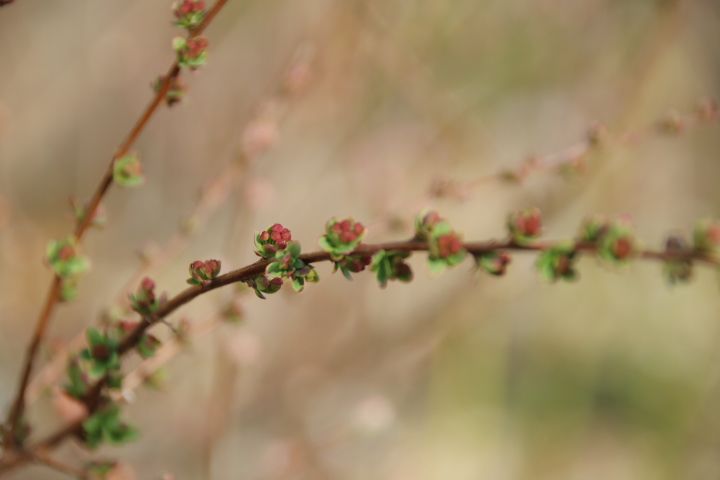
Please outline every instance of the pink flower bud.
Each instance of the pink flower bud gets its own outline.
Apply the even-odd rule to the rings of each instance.
[[[141,289],[147,292],[152,292],[155,288],[155,282],[151,279],[149,277],[145,277],[141,282]]]
[[[511,234],[516,241],[521,241],[534,238],[540,235],[542,228],[542,218],[539,209],[533,208],[511,214],[508,220],[508,228]]]
[[[633,250],[633,243],[630,237],[625,236],[617,239],[612,247],[613,254],[617,259],[621,260],[625,259],[630,256]]]
[[[461,251],[463,247],[462,242],[460,238],[456,233],[452,232],[445,235],[441,236],[437,239],[438,249],[438,256],[441,258],[447,258]]]

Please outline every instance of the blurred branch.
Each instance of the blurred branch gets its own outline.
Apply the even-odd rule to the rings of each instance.
[[[165,99],[173,81],[177,78],[180,72],[180,65],[176,60],[169,69],[155,95],[113,156],[91,199],[85,208],[84,213],[78,220],[74,231],[75,241],[80,242],[92,224],[102,200],[109,190],[113,182],[113,169],[115,160],[127,154],[138,139],[151,119]],[[15,399],[8,415],[4,440],[4,448],[16,448],[21,445],[16,434],[24,413],[26,389],[32,373],[34,362],[55,308],[60,298],[62,286],[62,279],[59,275],[55,274],[38,318],[32,338],[28,346]],[[218,0],[208,12],[201,24],[190,32],[190,36],[200,35],[209,25],[228,0]]]
[[[58,472],[63,473],[78,480],[90,480],[89,474],[83,470],[59,461],[45,452],[41,451],[37,451],[33,455],[35,461],[44,465]]]
[[[697,127],[717,124],[720,119],[720,107],[715,99],[707,99],[699,102],[692,111],[681,112],[673,111],[643,129],[634,131],[630,130],[614,135],[602,124],[594,126],[588,131],[585,139],[558,151],[538,156],[531,156],[517,167],[465,181],[457,181],[445,178],[435,180],[429,188],[429,195],[433,198],[443,198],[466,199],[474,189],[492,182],[500,182],[512,184],[520,184],[535,174],[549,173],[568,174],[586,172],[590,155],[605,148],[615,146],[633,146],[650,138],[659,138],[678,137]]]

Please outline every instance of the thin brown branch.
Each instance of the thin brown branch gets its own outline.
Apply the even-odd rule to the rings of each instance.
[[[220,208],[232,190],[238,187],[241,179],[247,180],[247,174],[252,162],[268,151],[243,147],[234,160],[229,163],[212,179],[201,190],[191,211],[176,231],[162,246],[147,254],[136,270],[132,273],[116,296],[115,303],[123,307],[128,306],[128,292],[152,269],[160,268],[178,255],[192,238],[192,234]],[[272,116],[273,122],[279,125],[289,113],[293,101],[300,97],[297,89],[288,88],[288,75],[297,69],[309,68],[308,64],[312,61],[312,55],[303,54],[300,49],[294,53],[273,94],[259,102],[254,109],[260,111],[263,104],[283,105]],[[70,352],[82,346],[86,340],[82,331],[61,350],[57,352],[28,385],[25,402],[31,403],[36,399],[41,389],[54,381],[63,371],[65,362]],[[251,118],[244,126],[245,133],[266,114],[261,112]]]
[[[150,318],[146,318],[120,343],[119,354],[126,354],[136,347],[147,330],[167,317],[182,306],[201,295],[227,285],[248,281],[263,273],[269,264],[269,260],[259,260],[251,264],[219,276],[206,285],[189,287],[168,301]],[[8,453],[0,459],[0,474],[20,466],[33,458],[34,452],[54,448],[68,438],[80,433],[84,418],[63,427],[44,439],[38,442],[25,451]],[[537,243],[529,245],[519,245],[511,241],[482,241],[464,243],[464,247],[470,254],[477,255],[493,252],[541,252],[554,247],[557,243]],[[657,261],[696,261],[716,267],[720,267],[720,260],[704,253],[691,250],[686,251],[640,250],[633,256],[638,259]],[[411,252],[427,251],[429,248],[426,242],[414,240],[361,245],[354,252],[371,255],[380,251]],[[106,383],[102,379],[89,388],[89,393],[86,398],[90,414],[97,408],[97,400]],[[301,255],[301,260],[312,264],[331,260],[330,254],[322,250]],[[590,244],[578,244],[575,249],[580,255],[595,256],[598,252],[597,246]]]
[[[126,155],[136,142],[164,100],[174,78],[180,74],[180,68],[178,63],[174,62],[163,79],[162,84],[151,101],[145,109],[113,156],[95,191],[85,209],[85,213],[78,222],[74,231],[75,239],[80,242],[91,225],[98,208],[113,182],[113,165],[116,159]],[[5,448],[15,448],[19,444],[16,433],[23,416],[25,405],[25,395],[39,348],[45,336],[51,318],[60,296],[62,279],[56,274],[53,279],[42,309],[38,317],[33,335],[26,352],[21,374],[19,378],[17,392],[6,422],[7,429],[4,441]],[[201,25],[193,31],[191,35],[198,35],[203,32],[219,12],[228,0],[218,0],[209,11]]]
[[[464,181],[458,181],[446,178],[441,178],[434,181],[429,189],[429,197],[465,199],[476,189],[489,183],[498,182],[520,184],[533,175],[547,173],[582,173],[588,169],[588,162],[593,153],[605,151],[605,147],[631,147],[649,139],[658,138],[676,137],[703,126],[716,125],[720,119],[720,107],[715,99],[703,99],[694,109],[681,112],[673,111],[658,119],[641,129],[624,131],[616,134],[609,132],[602,124],[591,128],[584,139],[557,151],[541,155],[532,155],[517,166]]]
[[[39,451],[32,454],[35,461],[48,467],[58,472],[62,473],[79,480],[89,480],[90,476],[83,470],[59,461],[43,451]]]

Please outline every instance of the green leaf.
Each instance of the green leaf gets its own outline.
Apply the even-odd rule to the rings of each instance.
[[[303,290],[304,286],[304,280],[301,278],[293,278],[291,283],[292,285],[293,290],[297,292],[301,292]]]
[[[104,343],[104,336],[97,328],[91,327],[87,329],[86,335],[88,342],[91,347]]]
[[[60,299],[63,302],[68,302],[73,300],[78,296],[77,281],[72,278],[63,278],[61,282],[61,286]]]
[[[444,259],[432,258],[428,258],[428,262],[429,266],[431,272],[435,273],[439,273],[444,272],[448,265]]]
[[[290,242],[287,247],[287,252],[291,254],[294,257],[298,257],[301,253],[301,245],[297,242]]]
[[[339,268],[343,276],[348,280],[352,280],[352,276],[350,271],[346,268],[345,267],[341,267]]]
[[[431,234],[431,238],[435,239],[447,234],[452,233],[453,229],[449,223],[445,221],[442,221],[436,224],[435,224],[432,230]]]
[[[319,240],[319,245],[321,249],[327,252],[332,253],[334,252],[334,246],[328,241],[327,236],[321,236]]]
[[[89,373],[91,377],[95,379],[102,378],[105,374],[107,370],[106,366],[102,363],[98,362],[92,362],[89,367]]]
[[[85,433],[85,442],[91,448],[97,448],[101,443],[106,442],[113,444],[122,444],[133,440],[138,437],[138,431],[120,420],[120,409],[115,404],[95,414],[83,422],[83,429]]]
[[[132,153],[116,159],[113,164],[113,180],[119,185],[125,187],[136,187],[141,185],[144,183],[145,179],[142,172],[142,166],[139,159],[136,154]]]
[[[176,51],[180,51],[185,49],[187,45],[187,42],[185,38],[181,37],[174,37],[172,41],[172,48]]]
[[[71,397],[79,398],[86,394],[87,389],[87,385],[84,378],[83,373],[77,361],[72,361],[68,363],[67,372],[69,383],[65,385],[65,390]]]

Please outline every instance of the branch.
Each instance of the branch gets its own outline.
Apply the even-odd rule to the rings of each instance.
[[[127,280],[116,296],[115,303],[124,307],[128,307],[128,294],[151,269],[162,267],[182,251],[191,238],[193,233],[219,208],[238,182],[248,171],[253,161],[273,147],[273,141],[255,140],[251,138],[243,147],[234,160],[228,164],[201,190],[191,211],[174,234],[155,251],[143,256],[143,261]],[[271,123],[276,126],[280,124],[289,113],[293,101],[299,97],[306,85],[296,80],[294,86],[291,74],[308,69],[313,57],[301,48],[293,54],[286,70],[272,95],[257,103],[256,110],[260,111],[263,104],[283,105],[279,112],[272,114]],[[73,348],[81,348],[85,341],[84,331],[69,341],[67,348],[53,356],[46,366],[27,387],[27,402],[32,403],[42,388],[56,379],[56,375],[64,369],[64,363]],[[267,114],[260,112],[247,121],[242,131],[245,137],[260,136],[253,132]]]
[[[120,158],[127,154],[136,142],[166,97],[174,80],[179,76],[180,66],[176,60],[170,67],[154,97],[131,129],[113,156],[95,191],[76,225],[74,232],[75,239],[79,243],[92,224],[101,202],[109,190],[113,182],[113,167],[116,159]],[[6,422],[7,427],[4,442],[6,448],[14,448],[18,446],[19,442],[16,434],[25,409],[25,395],[38,351],[46,333],[51,317],[60,298],[62,287],[62,279],[59,275],[55,274],[38,318],[33,335],[26,352],[24,363],[20,377],[16,396]],[[200,35],[209,25],[228,0],[218,0],[208,12],[201,24],[190,32],[191,36]]]
[[[117,349],[118,355],[125,355],[139,345],[148,329],[160,322],[185,304],[204,294],[227,285],[242,282],[250,282],[266,273],[266,269],[276,260],[272,259],[260,259],[251,264],[211,279],[203,284],[191,286],[160,305],[151,315],[146,316],[120,343]],[[489,254],[502,254],[507,252],[530,253],[542,254],[563,247],[568,242],[523,243],[514,238],[506,241],[480,241],[460,243],[458,247],[478,259]],[[85,417],[61,428],[47,437],[21,452],[12,452],[0,459],[0,474],[30,461],[37,451],[45,451],[54,448],[70,437],[80,434]],[[668,248],[664,250],[635,249],[626,257],[658,262],[700,262],[716,267],[720,267],[720,260],[706,251],[695,249],[674,249]],[[369,257],[384,252],[407,254],[414,252],[429,252],[431,256],[439,238],[428,241],[415,239],[375,244],[360,244],[346,255]],[[97,410],[102,392],[107,385],[107,377],[103,377],[90,387],[83,400],[88,407],[88,416]],[[601,256],[605,248],[596,243],[580,242],[573,245],[571,255]],[[337,262],[337,256],[327,251],[317,251],[296,256],[307,265],[328,261]],[[522,222],[523,226],[530,225]]]
[[[644,128],[616,133],[611,133],[605,125],[597,124],[589,129],[584,139],[574,144],[557,151],[541,155],[531,155],[523,162],[516,167],[481,176],[471,180],[461,181],[445,178],[439,178],[433,181],[428,190],[430,198],[442,198],[465,199],[476,189],[489,183],[496,182],[514,184],[522,184],[532,175],[546,173],[570,174],[583,173],[587,170],[589,161],[594,153],[606,151],[607,147],[621,146],[626,147],[636,146],[639,142],[654,138],[678,137],[701,127],[717,124],[720,119],[720,106],[714,98],[707,98],[698,102],[694,109],[681,112],[672,111],[656,120]]]
[[[79,480],[89,480],[90,476],[83,470],[59,461],[45,452],[39,451],[33,454],[34,460],[58,472],[60,472]]]

